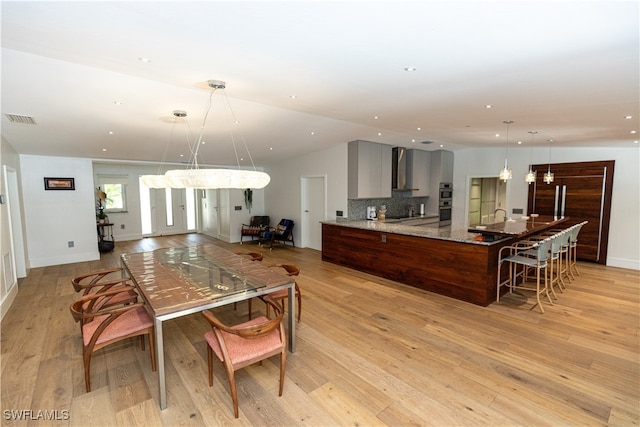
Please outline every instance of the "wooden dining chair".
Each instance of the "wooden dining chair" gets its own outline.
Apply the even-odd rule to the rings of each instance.
[[[249,259],[252,261],[256,261],[260,262],[263,260],[263,256],[261,253],[255,252],[236,252],[235,254]],[[248,305],[248,319],[251,320],[252,316],[252,300],[250,297],[247,301]],[[234,303],[234,311],[237,307],[237,303]]]
[[[229,326],[221,321],[209,310],[202,313],[213,329],[205,333],[204,337],[208,344],[208,362],[209,386],[213,386],[213,354],[224,364],[229,382],[235,417],[239,418],[238,403],[235,376],[235,371],[279,354],[280,358],[280,372],[279,395],[282,397],[286,364],[286,340],[284,326],[282,322],[283,312],[282,307],[273,300],[266,297],[264,302],[273,308],[275,315],[274,319],[269,319],[264,316],[233,326]]]
[[[113,343],[118,342],[131,337],[140,336],[142,349],[144,352],[144,335],[148,336],[151,360],[152,370],[156,372],[156,359],[154,337],[154,325],[153,321],[146,311],[142,302],[125,305],[115,305],[110,302],[119,294],[133,290],[133,286],[125,285],[114,287],[104,292],[92,293],[82,297],[71,305],[70,310],[74,320],[81,323],[83,358],[86,391],[91,392],[90,375],[90,365],[92,354],[102,348]]]
[[[76,292],[86,295],[97,292],[104,292],[114,287],[124,285],[123,279],[123,268],[113,268],[82,275],[74,278],[71,282]],[[133,303],[137,302],[138,295],[135,289],[128,292],[118,293],[110,299],[112,305]]]
[[[274,264],[267,267],[274,269],[283,269],[288,276],[298,276],[300,272],[299,268],[295,265],[291,264]],[[286,307],[284,300],[288,299],[288,289],[285,289],[277,291],[268,294],[268,296],[274,300],[283,303],[283,308]],[[296,280],[295,285],[295,295],[297,302],[297,322],[300,322],[301,314],[301,307],[302,303],[301,292]],[[268,318],[270,315],[270,308],[268,304],[266,308],[266,314]]]

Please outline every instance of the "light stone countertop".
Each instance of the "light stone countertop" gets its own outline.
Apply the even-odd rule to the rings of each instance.
[[[473,240],[477,234],[468,232],[467,228],[461,229],[453,229],[449,226],[436,228],[437,227],[404,225],[401,223],[390,223],[379,221],[339,219],[335,220],[320,221],[324,224],[334,225],[353,228],[390,233],[449,241],[488,246],[509,238],[509,237],[491,242],[479,241]]]

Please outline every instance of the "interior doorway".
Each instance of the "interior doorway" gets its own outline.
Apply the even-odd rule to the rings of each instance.
[[[301,246],[318,250],[322,250],[322,228],[320,222],[326,219],[326,176],[319,177],[303,177],[301,184],[302,193],[301,196],[302,211],[301,216],[302,220],[301,229]]]
[[[478,177],[470,179],[470,185],[468,205],[469,209],[468,217],[469,227],[501,221],[506,218],[506,184],[497,177]]]

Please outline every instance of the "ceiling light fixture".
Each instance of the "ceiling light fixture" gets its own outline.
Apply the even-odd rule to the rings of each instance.
[[[530,184],[536,181],[536,175],[532,170],[532,158],[530,158],[530,165],[529,170],[525,177],[525,181],[529,184]],[[528,131],[531,135],[531,141],[530,154],[532,153],[534,136],[539,132],[535,131]]]
[[[251,162],[253,170],[241,169],[239,156],[235,141],[232,135],[232,141],[238,169],[222,168],[216,168],[200,169],[198,156],[208,115],[211,109],[213,97],[216,90],[226,88],[225,82],[209,79],[208,84],[211,89],[209,100],[209,105],[204,115],[197,141],[191,150],[191,157],[188,169],[180,169],[168,170],[164,175],[165,182],[153,183],[159,186],[150,186],[143,182],[151,188],[181,188],[214,189],[230,188],[243,189],[262,189],[270,182],[270,176],[266,173],[257,170],[247,146],[243,138],[244,148]],[[235,117],[225,93],[225,99],[235,123],[237,124]],[[174,111],[174,116],[179,117]],[[187,112],[182,112],[185,117]]]
[[[508,167],[508,146],[509,132],[509,128],[513,121],[511,120],[506,120],[502,122],[507,125],[506,145],[505,148],[505,157],[504,168],[500,171],[499,175],[499,179],[505,182],[505,183],[512,178],[512,171]]]
[[[171,143],[176,124],[179,120],[187,124],[187,129],[186,133],[187,137],[187,144],[190,148],[189,140],[190,128],[187,121],[187,112],[183,110],[174,110],[172,113],[175,118],[172,123],[171,131],[168,142],[165,148],[162,159],[162,163],[158,170],[158,174],[154,175],[144,175],[140,176],[140,182],[148,188],[170,188],[165,175],[161,173],[166,160],[168,150]],[[183,157],[182,153],[179,157]]]
[[[553,138],[548,140],[549,144],[549,160],[548,171],[544,174],[543,179],[543,181],[547,184],[551,184],[554,180],[554,175],[551,171],[550,169],[551,155],[551,143],[553,142]]]

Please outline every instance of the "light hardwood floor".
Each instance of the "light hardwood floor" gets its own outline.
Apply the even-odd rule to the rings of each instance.
[[[332,426],[337,425],[488,425],[493,426],[530,425],[638,425],[640,421],[639,298],[639,272],[580,262],[581,276],[542,314],[523,298],[513,296],[483,308],[321,261],[319,251],[279,246],[269,251],[252,244],[227,244],[198,234],[118,242],[115,250],[96,261],[32,269],[27,278],[20,280],[18,297],[1,323],[2,425],[145,426],[214,425]],[[221,365],[216,364],[214,387],[208,388],[204,333],[208,327],[200,313],[165,323],[168,409],[159,411],[157,374],[151,372],[148,349],[143,353],[135,339],[96,352],[92,364],[92,393],[85,393],[79,328],[69,313],[69,304],[77,297],[69,281],[79,274],[119,265],[119,253],[198,243],[214,243],[235,251],[261,250],[265,263],[289,262],[299,265],[302,272],[297,279],[303,294],[302,322],[298,325],[297,353],[288,355],[284,396],[278,397],[277,358],[239,371],[237,376],[240,419],[234,419],[226,375]],[[12,411],[31,410],[32,419],[41,411],[56,411],[59,421],[17,421],[9,419]],[[217,310],[229,320],[246,320],[246,303],[239,303],[236,312],[229,306]],[[253,302],[255,311],[265,310],[263,303]]]

